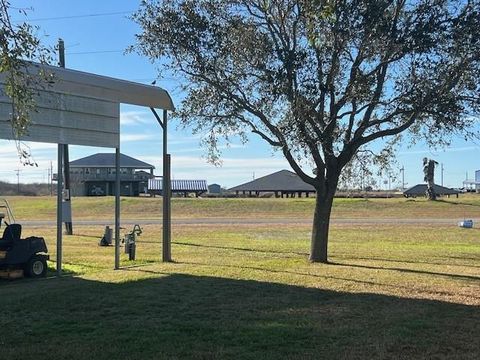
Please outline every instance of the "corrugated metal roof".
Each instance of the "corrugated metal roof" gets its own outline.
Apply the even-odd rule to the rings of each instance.
[[[421,196],[425,195],[425,194],[427,190],[427,185],[425,184],[418,184],[404,191],[403,194],[408,195],[412,195]],[[461,192],[460,191],[445,187],[438,185],[434,184],[434,190],[437,195],[453,195],[458,194]]]
[[[70,168],[81,167],[115,167],[115,153],[98,153],[93,155],[92,155],[79,159],[70,162]],[[123,154],[120,154],[120,167],[124,168],[147,169],[156,168],[152,165],[144,162]]]
[[[193,192],[204,191],[208,191],[207,180],[171,180],[171,190],[175,192],[182,192],[189,191]],[[148,186],[148,190],[162,190],[163,183],[163,179],[149,179]]]
[[[234,187],[228,190],[235,191],[257,191],[261,192],[280,191],[304,191],[315,192],[315,188],[311,185],[304,182],[296,173],[286,170],[282,170]]]

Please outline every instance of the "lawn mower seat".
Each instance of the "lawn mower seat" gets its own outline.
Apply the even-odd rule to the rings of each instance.
[[[0,250],[8,248],[16,241],[20,240],[21,236],[21,232],[22,228],[20,224],[8,224],[3,233],[3,237],[0,240]]]

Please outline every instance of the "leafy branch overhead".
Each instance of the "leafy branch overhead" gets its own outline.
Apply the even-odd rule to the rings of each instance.
[[[16,141],[18,154],[22,163],[30,165],[36,165],[33,161],[28,147],[21,143],[19,139],[28,133],[28,129],[31,124],[30,115],[35,109],[35,96],[40,88],[44,86],[42,77],[32,76],[27,72],[26,60],[36,60],[42,63],[47,63],[51,61],[51,51],[47,48],[43,47],[35,33],[38,29],[27,23],[23,23],[17,24],[12,22],[10,15],[11,6],[9,1],[5,0],[0,0],[0,72],[5,74],[5,83],[3,88],[4,94],[0,94],[4,96],[8,96],[12,101],[11,124],[13,137]],[[26,15],[26,9],[18,9],[19,14]]]

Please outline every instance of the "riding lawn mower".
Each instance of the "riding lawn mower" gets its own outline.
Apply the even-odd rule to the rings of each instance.
[[[47,247],[44,238],[32,236],[24,239],[21,238],[22,226],[16,222],[7,199],[0,199],[0,229],[3,221],[5,225],[2,238],[0,238],[0,272],[8,275],[11,272],[20,270],[27,276],[35,278],[45,276],[47,272],[47,261],[49,258]]]

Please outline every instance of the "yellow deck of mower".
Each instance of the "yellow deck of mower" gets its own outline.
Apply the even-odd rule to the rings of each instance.
[[[4,199],[0,199],[0,228],[4,225],[3,235],[0,239],[0,273],[5,277],[10,278],[19,276],[13,276],[10,274],[18,274],[23,272],[24,275],[35,278],[45,276],[47,272],[47,261],[49,258],[47,247],[44,238],[32,236],[24,239],[21,238],[22,226],[16,223],[8,201]]]

